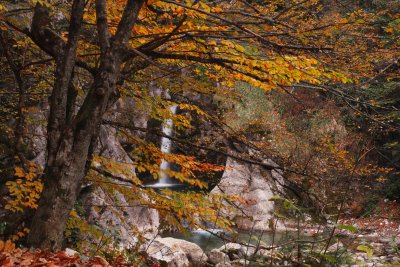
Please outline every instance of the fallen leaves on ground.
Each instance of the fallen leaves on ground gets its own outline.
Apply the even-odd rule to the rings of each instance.
[[[80,267],[127,267],[132,265],[122,262],[122,257],[117,257],[113,264],[108,263],[104,258],[97,256],[93,259],[86,261],[82,260],[78,255],[70,256],[64,251],[51,252],[47,251],[16,248],[14,243],[9,240],[5,242],[0,240],[0,266],[7,267],[17,266],[48,267],[65,267],[69,266]]]
[[[369,216],[357,218],[344,218],[339,221],[343,224],[355,225],[359,230],[366,231],[376,234],[378,236],[395,236],[400,237],[400,203],[395,200],[391,201],[387,200],[383,200],[376,204],[374,211]]]

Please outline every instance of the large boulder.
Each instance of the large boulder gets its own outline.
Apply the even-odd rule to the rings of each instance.
[[[174,267],[199,266],[205,266],[207,262],[208,258],[201,248],[197,245],[193,243],[184,240],[172,238],[168,237],[169,238],[157,238],[150,243],[147,247],[146,252],[148,254],[149,258],[159,262],[169,267],[176,266]]]
[[[246,203],[238,202],[236,211],[230,211],[224,214],[234,221],[239,229],[248,230],[267,230],[271,229],[272,221],[271,221],[274,204],[270,199],[279,192],[279,187],[276,183],[276,175],[273,176],[271,171],[263,169],[261,166],[242,162],[229,158],[226,165],[226,169],[219,184],[210,193],[223,193],[233,195],[237,195],[245,199],[252,200]],[[276,174],[276,170],[272,172]]]
[[[212,249],[208,254],[208,262],[212,264],[226,263],[230,263],[230,261],[229,256],[225,253],[217,249]]]
[[[190,265],[189,261],[186,255],[182,250],[178,249],[173,249],[154,239],[148,247],[146,251],[149,259],[156,262],[160,263],[163,267],[189,267]]]
[[[229,256],[230,259],[232,260],[251,257],[255,254],[256,248],[252,245],[244,245],[236,243],[228,243],[224,245],[217,249],[215,249],[215,251],[221,252]]]

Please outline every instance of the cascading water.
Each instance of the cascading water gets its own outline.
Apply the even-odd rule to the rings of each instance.
[[[172,141],[167,137],[172,136],[173,132],[173,123],[172,119],[165,119],[162,125],[162,132],[165,136],[162,137],[161,144],[161,151],[164,153],[171,153]],[[170,163],[164,159],[163,159],[160,166],[160,177],[157,183],[152,186],[157,187],[163,187],[174,186],[173,182],[167,173],[166,173],[170,167]],[[169,108],[172,114],[175,115],[177,110],[177,106],[172,104]]]

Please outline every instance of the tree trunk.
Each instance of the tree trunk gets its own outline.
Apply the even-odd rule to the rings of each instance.
[[[62,133],[62,138],[55,153],[47,158],[52,159],[51,163],[48,159],[45,171],[45,181],[43,193],[39,202],[39,206],[32,221],[28,242],[31,246],[56,250],[62,247],[63,239],[63,235],[69,215],[77,198],[85,173],[85,167],[89,154],[89,148],[93,138],[101,122],[104,113],[106,109],[109,97],[115,87],[117,74],[115,62],[110,59],[107,63],[108,67],[102,68],[108,70],[99,73],[95,78],[95,82],[90,91],[77,115],[72,122]],[[55,151],[51,146],[47,151]]]
[[[62,248],[63,236],[69,215],[76,201],[87,167],[87,161],[89,157],[91,144],[94,144],[103,115],[108,107],[110,96],[116,87],[117,81],[120,76],[120,61],[123,56],[122,49],[126,45],[144,0],[128,0],[115,36],[111,40],[108,29],[106,0],[96,0],[96,22],[101,53],[100,58],[100,65],[96,71],[93,84],[76,116],[67,111],[74,100],[74,94],[67,94],[71,85],[76,57],[76,52],[80,26],[82,21],[83,12],[86,1],[82,0],[75,0],[72,7],[71,19],[68,43],[59,45],[64,48],[63,58],[56,56],[56,79],[51,98],[51,107],[48,125],[48,131],[47,160],[44,175],[44,189],[36,212],[33,218],[28,239],[28,244],[35,247],[56,250]],[[31,28],[38,33],[38,41],[43,33],[48,31],[41,30],[48,22],[48,9],[37,4]],[[44,42],[42,47],[51,46],[51,42]]]
[[[65,154],[65,158],[55,166],[48,166],[45,171],[45,181],[44,190],[39,203],[39,207],[36,212],[31,225],[28,242],[32,247],[46,248],[56,250],[62,248],[63,238],[63,233],[70,213],[76,200],[84,174],[83,172],[86,161],[86,147],[88,142],[86,138],[75,145],[75,149]],[[70,138],[67,142],[73,142]]]

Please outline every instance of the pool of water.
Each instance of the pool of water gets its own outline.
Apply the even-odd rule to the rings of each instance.
[[[275,244],[280,244],[289,240],[293,239],[297,239],[297,233],[293,232],[251,232],[253,233],[247,232],[227,233],[217,230],[209,229],[211,230],[195,230],[186,235],[182,233],[166,233],[161,236],[166,237],[171,237],[185,240],[194,243],[198,245],[205,251],[209,251],[215,248],[219,248],[226,243],[232,242],[236,243],[247,244],[249,243],[254,245],[261,244],[265,246]],[[311,238],[302,236],[302,238]]]

